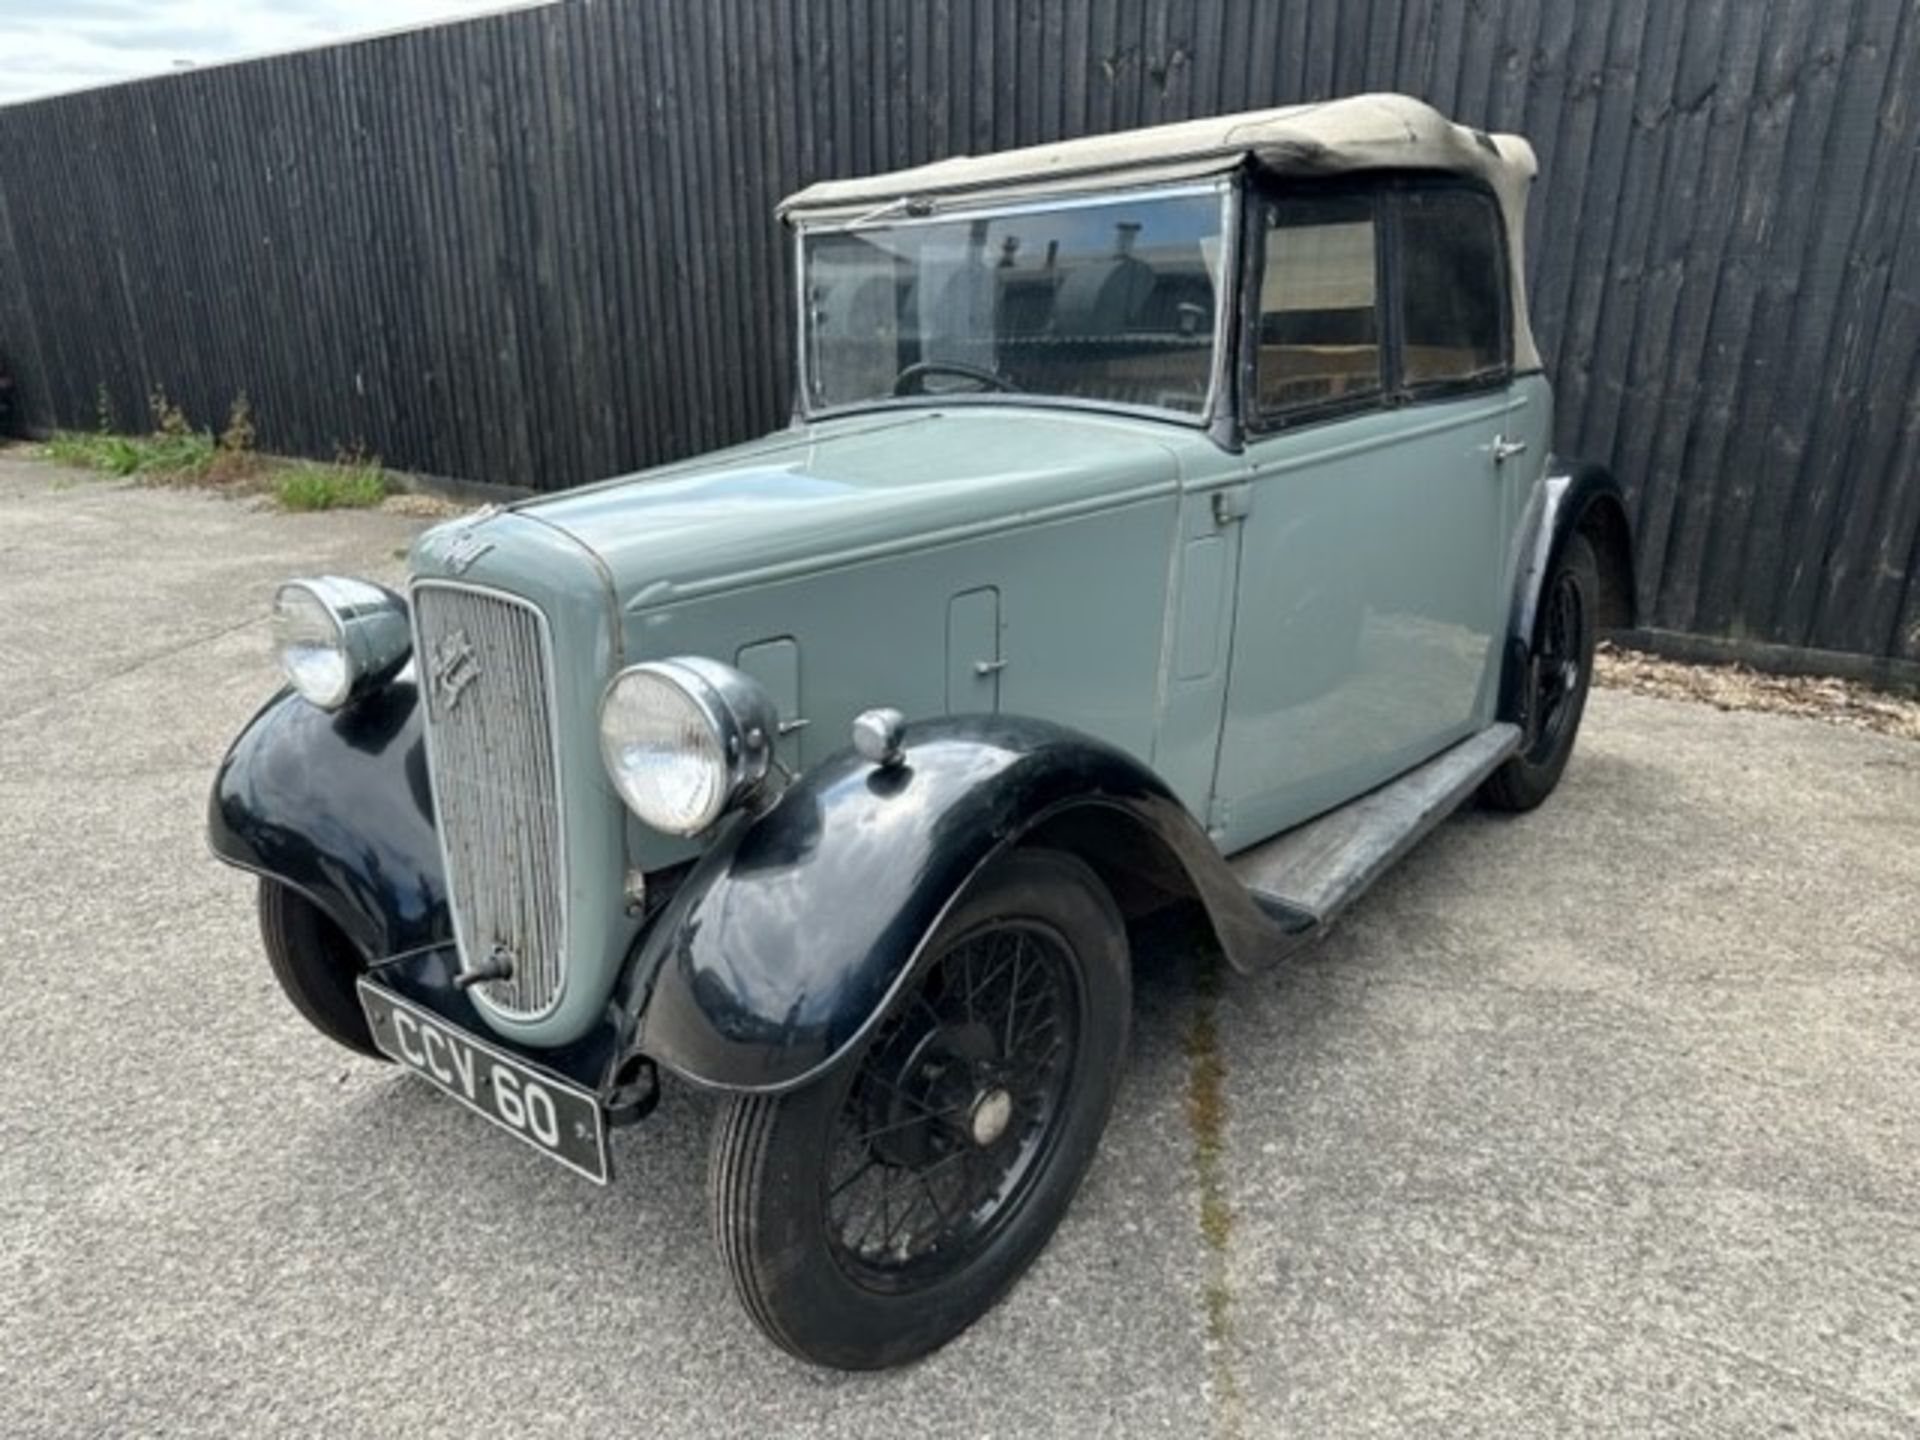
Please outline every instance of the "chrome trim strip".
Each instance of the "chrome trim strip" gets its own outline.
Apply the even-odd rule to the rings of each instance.
[[[1212,376],[1203,410],[1203,423],[1209,427],[1218,419],[1233,379],[1228,363],[1231,337],[1241,306],[1243,278],[1240,273],[1241,257],[1243,188],[1224,179],[1217,183],[1222,192],[1222,243],[1219,275],[1216,282],[1216,310]]]

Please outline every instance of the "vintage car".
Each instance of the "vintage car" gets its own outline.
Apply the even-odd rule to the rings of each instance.
[[[1506,812],[1537,806],[1561,779],[1584,710],[1597,628],[1632,623],[1627,512],[1603,469],[1548,459],[1553,404],[1523,303],[1522,212],[1536,162],[1523,139],[1462,128],[1411,98],[1370,96],[1159,127],[810,187],[783,203],[796,266],[797,402],[791,427],[740,448],[450,521],[418,539],[405,595],[339,576],[288,581],[272,607],[285,688],[245,729],[219,771],[209,810],[214,853],[257,876],[265,955],[295,1008],[336,1042],[401,1064],[589,1181],[609,1179],[609,1130],[647,1114],[663,1071],[720,1096],[709,1174],[717,1246],[747,1311],[773,1340],[811,1361],[852,1369],[907,1361],[954,1337],[1012,1285],[1057,1227],[1098,1146],[1128,1045],[1131,949],[1144,915],[1182,901],[1206,917],[1225,960],[1249,973],[1299,950],[1437,821],[1471,797]]]

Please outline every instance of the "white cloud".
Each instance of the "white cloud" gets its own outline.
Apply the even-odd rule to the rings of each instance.
[[[499,10],[527,0],[7,0],[0,4],[0,104],[194,66],[329,43],[361,35]]]

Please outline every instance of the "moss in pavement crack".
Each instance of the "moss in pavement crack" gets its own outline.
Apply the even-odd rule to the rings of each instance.
[[[1206,1278],[1203,1295],[1216,1429],[1225,1436],[1240,1435],[1241,1398],[1232,1363],[1232,1297],[1227,1278],[1227,1261],[1234,1220],[1227,1197],[1224,1168],[1226,1110],[1224,1064],[1219,1050],[1216,1011],[1222,987],[1217,956],[1208,955],[1195,975],[1192,1007],[1182,1041],[1187,1063],[1185,1116],[1191,1141],[1191,1157],[1199,1198],[1198,1226],[1206,1249]]]

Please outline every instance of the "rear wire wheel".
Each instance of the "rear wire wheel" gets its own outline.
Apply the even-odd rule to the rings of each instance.
[[[271,972],[294,1007],[315,1028],[344,1047],[376,1059],[386,1060],[375,1046],[355,986],[366,962],[349,938],[314,903],[284,884],[264,877],[259,884],[258,913],[261,934]]]
[[[1595,618],[1599,587],[1597,562],[1588,538],[1576,531],[1568,536],[1542,588],[1529,662],[1528,732],[1520,750],[1486,781],[1481,794],[1491,808],[1519,812],[1537,808],[1557,786],[1571,756],[1591,684],[1596,638]]]
[[[927,947],[925,962],[849,1060],[797,1092],[730,1099],[715,1128],[709,1188],[716,1239],[742,1303],[770,1338],[801,1358],[842,1369],[875,1369],[918,1358],[954,1337],[990,1308],[1032,1262],[1061,1219],[1094,1153],[1117,1087],[1129,1023],[1130,989],[1124,927],[1108,893],[1083,862],[1059,852],[1030,849],[1001,859],[971,888]]]

